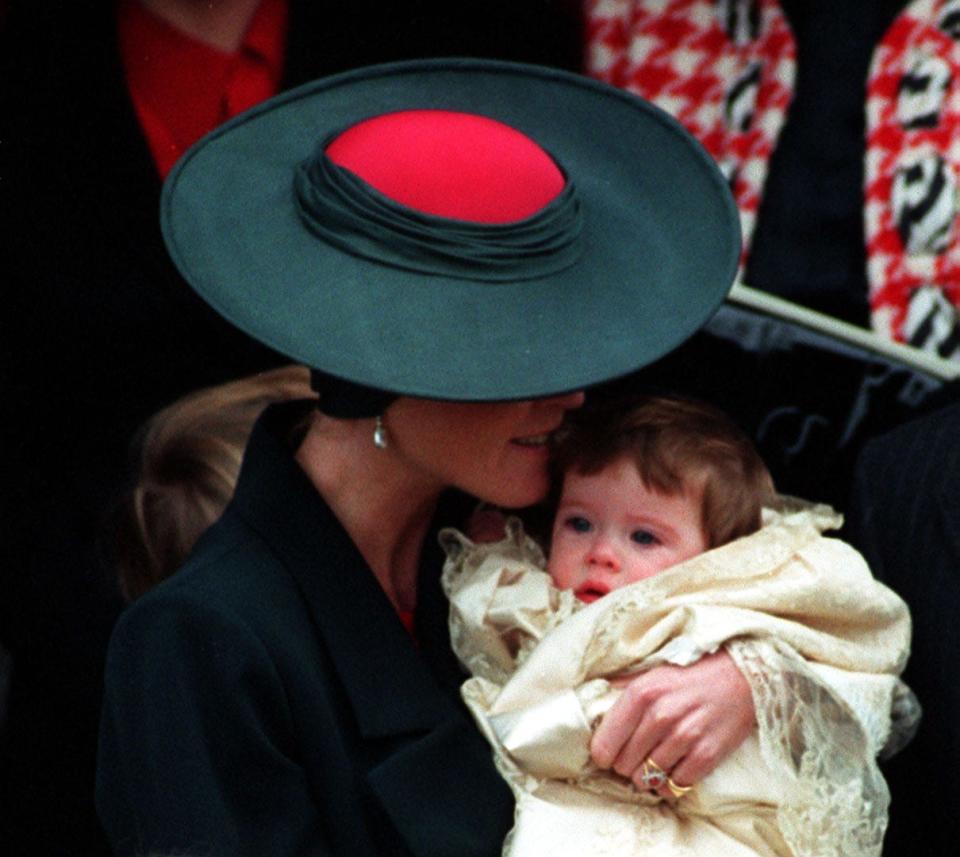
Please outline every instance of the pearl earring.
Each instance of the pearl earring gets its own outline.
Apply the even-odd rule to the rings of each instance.
[[[388,445],[388,438],[387,431],[383,424],[381,416],[378,415],[375,420],[375,426],[373,434],[373,444],[379,449],[385,449]]]

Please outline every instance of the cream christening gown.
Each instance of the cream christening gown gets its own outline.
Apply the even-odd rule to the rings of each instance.
[[[632,855],[726,857],[779,855],[855,857],[880,854],[890,796],[874,759],[891,740],[891,714],[903,711],[904,730],[915,717],[913,697],[898,678],[908,654],[910,627],[906,604],[873,578],[858,552],[821,532],[839,526],[840,517],[827,507],[786,500],[781,511],[766,510],[761,531],[705,553],[649,579],[621,588],[587,606],[552,586],[541,551],[513,519],[505,541],[478,546],[453,529],[440,534],[448,555],[442,580],[451,604],[451,637],[456,654],[471,674],[461,693],[495,751],[496,764],[516,795],[516,819],[502,853],[516,857],[578,855]],[[591,765],[588,746],[593,727],[619,694],[605,679],[665,663],[686,665],[723,646],[751,684],[759,724],[753,735],[692,791],[675,802],[665,801]]]

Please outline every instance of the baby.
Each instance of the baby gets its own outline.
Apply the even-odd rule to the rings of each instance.
[[[762,507],[774,505],[776,496],[769,472],[748,438],[724,415],[701,404],[679,399],[653,398],[639,404],[618,421],[610,415],[573,424],[557,445],[553,466],[562,476],[562,488],[554,520],[547,570],[558,589],[572,589],[577,598],[588,603],[621,586],[643,580],[685,560],[760,529]]]
[[[893,712],[909,706],[910,692],[897,680],[909,648],[909,617],[903,601],[873,579],[859,555],[845,543],[821,535],[841,522],[832,509],[777,498],[768,471],[749,440],[723,415],[699,403],[659,397],[576,416],[556,447],[555,462],[560,486],[548,560],[515,520],[508,521],[506,540],[483,545],[449,529],[441,537],[448,554],[443,583],[451,603],[451,639],[460,660],[474,676],[463,687],[464,698],[495,751],[496,763],[517,797],[516,825],[504,845],[504,854],[769,855],[879,855],[889,796],[875,761],[878,751],[899,741],[909,717],[891,728]],[[722,647],[733,657],[753,690],[759,728],[735,753],[700,784],[672,778],[678,760],[649,752],[638,786],[592,765],[588,747],[593,728],[620,692],[612,680],[662,664],[686,665]]]

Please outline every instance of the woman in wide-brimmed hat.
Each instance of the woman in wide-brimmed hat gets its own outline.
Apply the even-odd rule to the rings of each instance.
[[[206,138],[185,156],[164,187],[162,222],[171,254],[190,284],[225,317],[250,335],[316,370],[319,403],[280,404],[267,412],[253,432],[233,502],[177,575],[137,601],[121,620],[110,645],[98,775],[98,808],[117,853],[464,855],[497,853],[513,816],[510,794],[456,695],[462,676],[448,647],[436,528],[464,516],[476,499],[512,508],[534,504],[546,495],[548,438],[591,385],[629,373],[680,345],[714,312],[731,284],[740,248],[736,210],[712,161],[675,122],[643,101],[586,79],[537,67],[468,60],[438,60],[369,68],[317,82],[257,107]],[[601,726],[592,745],[597,763],[637,777],[647,756],[668,743],[691,781],[703,776],[750,732],[754,715],[748,687],[727,655],[719,654],[688,668],[662,668],[637,679]]]

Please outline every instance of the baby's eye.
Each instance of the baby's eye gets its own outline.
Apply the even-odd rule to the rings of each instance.
[[[631,540],[642,545],[650,545],[658,543],[656,536],[647,530],[640,529],[632,532],[631,535]]]
[[[589,520],[581,516],[571,516],[566,519],[565,526],[577,533],[585,533],[591,531],[591,524]]]

